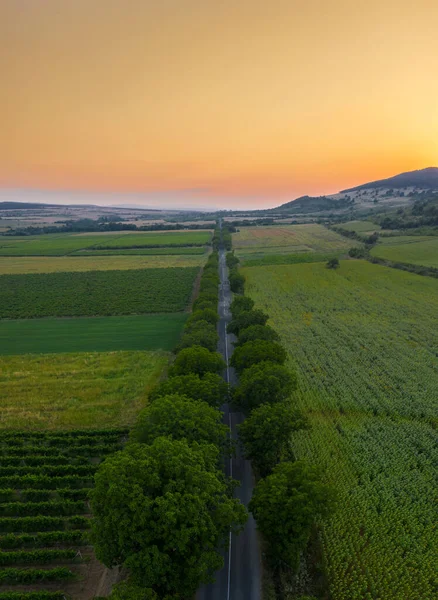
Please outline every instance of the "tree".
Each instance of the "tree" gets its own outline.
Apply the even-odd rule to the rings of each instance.
[[[186,439],[189,444],[195,442],[213,444],[219,447],[225,447],[229,428],[222,423],[223,414],[217,409],[210,406],[202,400],[196,400],[177,394],[173,394],[158,398],[151,404],[141,411],[131,434],[131,439],[135,442],[150,444],[157,438],[161,436],[171,436],[174,440]]]
[[[229,496],[227,483],[221,473],[209,469],[202,450],[190,447],[186,441],[177,441],[166,438],[157,438],[152,445],[133,444],[107,458],[100,466],[95,476],[95,486],[90,493],[94,518],[92,522],[92,537],[97,557],[108,567],[122,565],[131,571],[131,584],[153,589],[159,597],[174,593],[179,598],[191,598],[201,583],[211,582],[211,574],[224,564],[217,548],[226,545],[230,529],[238,533],[246,519],[246,511],[239,501]]]
[[[197,321],[202,321],[200,320],[206,321],[210,323],[215,326],[216,326],[219,318],[218,313],[216,309],[212,309],[204,308],[206,309],[198,310],[194,311],[188,320],[186,325],[189,325]]]
[[[288,398],[296,388],[297,384],[296,374],[287,369],[283,366],[265,361],[256,364],[244,371],[240,378],[239,385],[235,388],[233,400],[243,411],[248,412],[264,403],[274,404]]]
[[[259,309],[253,309],[253,310],[238,312],[237,316],[233,317],[227,328],[228,332],[233,334],[238,335],[241,330],[253,325],[259,324],[260,325],[265,325],[269,317],[268,315]]]
[[[231,269],[239,264],[239,258],[235,256],[234,252],[228,252],[226,256],[226,263],[229,269]]]
[[[271,327],[267,325],[252,325],[244,329],[239,332],[238,341],[236,345],[242,345],[247,342],[257,340],[274,341],[279,341],[280,337],[276,331]]]
[[[216,352],[212,352],[200,346],[194,346],[180,351],[169,371],[169,376],[184,375],[192,373],[196,373],[201,376],[208,372],[220,374],[225,369],[226,365],[220,354]]]
[[[149,401],[154,401],[161,396],[164,396],[176,393],[189,397],[195,400],[201,400],[214,407],[219,407],[227,400],[229,389],[228,385],[218,374],[206,372],[201,378],[198,374],[190,373],[192,374],[171,377],[162,382],[153,390],[149,396]]]
[[[212,293],[204,292],[200,293],[198,297],[193,304],[193,310],[197,310],[198,306],[201,308],[202,303],[207,302],[212,304],[213,309],[217,308],[218,300],[218,291],[217,289]]]
[[[244,290],[245,278],[241,273],[234,269],[232,269],[229,274],[229,278],[230,286],[231,291],[238,294],[242,294]]]
[[[110,600],[159,600],[159,599],[155,592],[149,588],[145,588],[141,586],[133,584],[130,580],[125,580],[113,586],[112,592],[109,597]]]
[[[330,511],[333,505],[333,492],[329,486],[321,482],[319,473],[315,468],[303,461],[283,462],[276,466],[272,474],[257,483],[249,508],[253,513],[258,527],[267,543],[268,554],[271,562],[274,567],[288,566],[295,570],[298,568],[300,554],[305,548],[309,540],[312,528],[318,516],[326,516]]]
[[[175,349],[175,353],[179,353],[182,349],[194,346],[202,346],[212,352],[216,350],[219,338],[216,329],[211,330],[210,328],[200,330],[198,329],[184,333],[179,344]]]
[[[339,268],[340,264],[338,259],[336,258],[331,258],[326,264],[327,268],[331,269],[335,269]]]
[[[244,369],[248,368],[255,364],[265,361],[268,361],[283,365],[287,357],[287,354],[284,348],[278,343],[262,340],[253,340],[255,341],[250,341],[236,347],[230,360],[230,365],[235,368],[238,373],[242,373]]]
[[[242,312],[251,311],[253,308],[255,303],[252,299],[246,296],[236,296],[231,303],[230,308],[232,314],[235,317]]]
[[[216,298],[214,301],[212,301],[207,299],[201,298],[199,302],[197,301],[192,305],[193,312],[200,310],[208,309],[217,311],[217,306],[218,302]]]
[[[245,457],[251,461],[262,477],[269,475],[273,468],[282,460],[287,460],[292,458],[289,446],[292,433],[299,430],[309,428],[308,420],[287,402],[281,402],[276,404],[263,404],[252,411],[250,415],[239,427],[239,435],[244,447]]]

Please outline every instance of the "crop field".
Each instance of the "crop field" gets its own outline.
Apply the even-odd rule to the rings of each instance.
[[[355,220],[357,221],[352,221],[345,223],[341,223],[337,225],[339,227],[348,231],[354,231],[361,234],[370,234],[381,229],[380,225],[378,225],[370,221]]]
[[[61,600],[72,595],[87,600],[97,595],[99,584],[105,568],[97,562],[93,554],[89,539],[89,524],[90,512],[87,500],[88,493],[93,484],[93,477],[100,460],[119,449],[127,433],[125,429],[101,430],[94,429],[60,433],[0,432],[0,593],[10,593],[51,592],[50,600]]]
[[[351,240],[347,240],[335,232],[331,231],[320,225],[314,224],[304,225],[268,226],[241,228],[239,232],[232,234],[233,244],[237,255],[244,260],[262,258],[268,254],[273,254],[277,255],[295,253],[309,253],[313,252],[323,254],[336,252],[338,255],[348,252],[352,245]]]
[[[324,525],[321,538],[333,600],[423,600],[435,598],[437,593],[438,533],[436,526],[436,467],[438,456],[436,440],[438,385],[437,355],[438,347],[438,281],[361,261],[342,261],[339,270],[330,270],[320,263],[244,268],[247,281],[246,292],[271,315],[270,324],[279,332],[299,375],[299,389],[296,395],[296,403],[308,416],[312,424],[312,431],[296,433],[293,439],[294,454],[320,465],[327,480],[332,482],[338,494],[338,509]]]
[[[148,391],[156,382],[168,362],[168,354],[162,351],[150,352],[122,352],[0,356],[0,429],[60,430],[65,429],[129,426],[146,403]]]
[[[59,273],[7,275],[0,275],[0,317],[13,319],[55,316],[106,316],[149,313],[177,312],[186,309],[191,298],[194,284],[199,268],[179,268]]]
[[[60,257],[0,257],[0,274],[48,273],[55,272],[90,271],[105,270],[133,270],[153,268],[186,267],[200,267],[206,262],[207,256],[203,249],[195,248],[195,250],[201,250],[201,255],[188,255],[184,252],[173,255],[129,256],[122,256],[118,255],[110,256],[79,256],[79,255]]]
[[[395,236],[393,237],[385,237],[379,238],[379,242],[371,251],[371,255],[396,262],[398,262],[438,268],[438,236]]]
[[[200,230],[202,231],[154,232],[127,233],[115,235],[110,233],[106,234],[49,234],[36,236],[18,237],[0,236],[0,255],[11,256],[61,256],[85,250],[125,249],[179,247],[202,246],[209,243],[212,235],[211,231]]]
[[[105,249],[97,248],[92,248],[81,250],[70,256],[78,257],[89,256],[95,257],[100,256],[127,256],[143,255],[152,256],[200,256],[206,254],[206,248],[203,246],[170,246],[168,247],[144,247],[122,248]]]
[[[84,352],[102,352],[126,350],[134,351],[155,350],[172,351],[179,341],[188,313],[168,313],[164,314],[136,315],[117,317],[88,317],[0,320],[0,355],[5,355]]]

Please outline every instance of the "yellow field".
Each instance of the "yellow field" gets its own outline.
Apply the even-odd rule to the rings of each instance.
[[[38,256],[16,257],[0,257],[0,274],[48,273],[57,272],[92,271],[97,270],[125,270],[149,268],[188,267],[196,267],[201,266],[206,262],[207,254],[201,255],[129,255],[89,256],[42,257]]]
[[[324,253],[334,251],[347,251],[352,246],[352,242],[320,225],[314,224],[306,224],[304,225],[268,226],[254,227],[242,227],[238,233],[233,234],[233,246],[239,256],[243,256],[259,252],[281,253],[310,252]]]
[[[0,357],[0,428],[48,430],[59,429],[107,428],[131,425],[146,402],[148,392],[160,376],[168,361],[168,354],[160,351],[152,352],[116,352],[4,356]]]

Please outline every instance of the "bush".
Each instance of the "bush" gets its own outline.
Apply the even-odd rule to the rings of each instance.
[[[197,400],[201,400],[214,407],[218,407],[224,403],[227,399],[229,391],[229,387],[221,377],[214,373],[207,373],[201,377],[197,374],[192,373],[187,375],[177,376],[172,377],[162,382],[153,390],[149,396],[149,400],[153,401],[161,396],[177,393]]]
[[[340,264],[338,258],[332,258],[326,263],[326,267],[330,269],[335,269],[339,268]]]
[[[266,361],[282,365],[286,360],[287,354],[284,348],[279,343],[262,340],[254,340],[241,345],[237,346],[230,360],[230,365],[235,368],[238,373],[242,373],[246,369],[258,363]]]
[[[225,369],[226,365],[220,354],[216,352],[211,352],[205,348],[198,346],[184,349],[180,351],[169,371],[169,376],[186,375],[192,373],[202,376],[209,372],[219,374]]]
[[[233,334],[238,335],[240,331],[252,325],[265,325],[269,317],[268,315],[259,309],[251,309],[253,310],[238,312],[237,316],[233,317],[227,328],[228,332]]]
[[[235,403],[243,410],[247,412],[263,404],[268,403],[273,404],[281,401],[289,397],[297,385],[296,375],[285,367],[274,363],[264,361],[254,365],[243,372],[240,378],[239,384],[235,389],[233,398]]]

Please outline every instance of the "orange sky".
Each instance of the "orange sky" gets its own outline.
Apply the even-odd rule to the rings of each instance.
[[[0,187],[100,191],[147,192],[148,204],[170,198],[191,205],[260,208],[304,194],[330,193],[355,184],[413,169],[438,165],[438,2],[434,0],[295,0],[197,0],[0,0]]]

